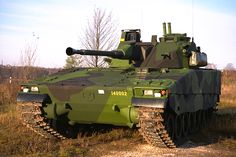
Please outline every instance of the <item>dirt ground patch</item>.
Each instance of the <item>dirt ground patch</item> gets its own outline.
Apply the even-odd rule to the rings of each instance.
[[[225,149],[224,145],[215,144],[211,144],[205,145],[206,144],[195,143],[191,141],[189,141],[185,144],[179,148],[174,149],[162,148],[157,148],[144,143],[136,142],[132,140],[126,141],[128,140],[123,139],[121,140],[112,142],[108,145],[109,144],[101,144],[90,148],[86,155],[87,156],[91,156],[112,157],[117,156],[130,157],[134,157],[138,156],[143,157],[148,157],[169,156],[194,156],[192,157],[205,156],[213,157],[216,156],[235,156],[235,148],[229,148]],[[234,144],[236,140],[234,139]]]
[[[86,155],[86,156],[90,157],[94,156],[107,157],[135,157],[139,156],[140,157],[159,157],[167,156],[165,157],[178,156],[184,156],[193,157],[206,156],[210,157],[223,156],[236,156],[235,150],[236,148],[236,139],[232,137],[229,138],[216,136],[208,138],[203,141],[197,139],[199,135],[203,139],[201,133],[191,138],[191,139],[179,148],[172,149],[164,148],[160,148],[154,147],[145,143],[142,139],[136,140],[138,139],[123,139],[115,141],[105,144],[101,144],[94,146],[90,147]]]

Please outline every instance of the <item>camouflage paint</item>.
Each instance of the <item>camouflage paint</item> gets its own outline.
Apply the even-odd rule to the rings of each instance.
[[[103,69],[89,68],[69,70],[52,75],[45,78],[36,80],[28,84],[22,85],[25,87],[38,86],[39,92],[29,92],[24,94],[38,93],[39,95],[46,94],[50,97],[51,101],[45,102],[43,108],[46,117],[50,119],[57,119],[58,116],[66,114],[71,124],[80,123],[95,123],[110,124],[122,126],[127,126],[131,127],[139,122],[137,115],[137,108],[145,104],[154,107],[161,107],[179,114],[186,112],[194,112],[200,109],[214,108],[219,101],[220,89],[220,72],[216,70],[203,69],[199,68],[201,66],[190,67],[188,62],[192,51],[196,51],[201,53],[197,48],[195,43],[185,34],[172,34],[169,27],[169,33],[160,38],[160,42],[144,43],[140,41],[140,30],[123,31],[121,41],[117,51],[119,55],[112,57],[127,61],[130,63],[127,67],[123,67]],[[73,50],[70,48],[69,54],[79,54],[86,55],[86,51],[82,50]],[[89,54],[99,55],[103,51],[95,51],[89,50]],[[163,90],[167,93],[160,97],[157,95]],[[144,95],[145,91],[156,93],[151,95],[149,94]],[[128,40],[128,35],[132,36],[132,40]],[[104,51],[103,57],[108,52]],[[120,52],[125,52],[121,57]],[[116,50],[112,53],[116,55]],[[120,62],[118,65],[124,62]]]

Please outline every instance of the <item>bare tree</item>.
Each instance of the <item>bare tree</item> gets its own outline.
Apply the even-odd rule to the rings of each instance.
[[[231,71],[235,70],[233,63],[228,63],[224,69],[224,70]]]
[[[30,67],[35,65],[36,57],[37,59],[36,55],[37,47],[38,46],[32,45],[32,43],[27,43],[25,46],[24,50],[22,51],[21,52],[20,61],[22,66],[28,66]]]
[[[80,40],[82,45],[85,49],[92,50],[110,50],[114,49],[117,45],[118,44],[117,40],[118,38],[117,25],[113,19],[111,13],[107,14],[106,15],[106,11],[99,8],[95,8],[97,9],[94,9],[94,13],[92,19],[88,21],[87,26],[84,32],[84,34]],[[105,66],[106,63],[103,61],[103,57],[93,56],[86,56],[84,57],[86,62],[89,67],[101,67]]]
[[[33,32],[33,39],[29,42],[26,43],[24,48],[25,49],[21,50],[20,63],[24,68],[22,72],[23,78],[27,79],[25,80],[33,79],[34,77],[34,71],[33,73],[34,68],[37,58],[37,42],[39,38],[38,36],[37,38]]]

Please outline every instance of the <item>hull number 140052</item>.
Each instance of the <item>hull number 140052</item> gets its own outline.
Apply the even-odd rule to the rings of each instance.
[[[127,96],[127,91],[111,91],[111,95],[114,96]]]

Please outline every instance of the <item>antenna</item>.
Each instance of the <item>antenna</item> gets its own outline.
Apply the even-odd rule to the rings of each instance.
[[[192,0],[192,37],[194,37],[194,0]]]
[[[142,31],[144,29],[143,25],[144,27],[143,22],[143,7],[140,12],[141,14],[141,16],[140,27]],[[140,31],[140,33],[141,33],[141,32]]]

